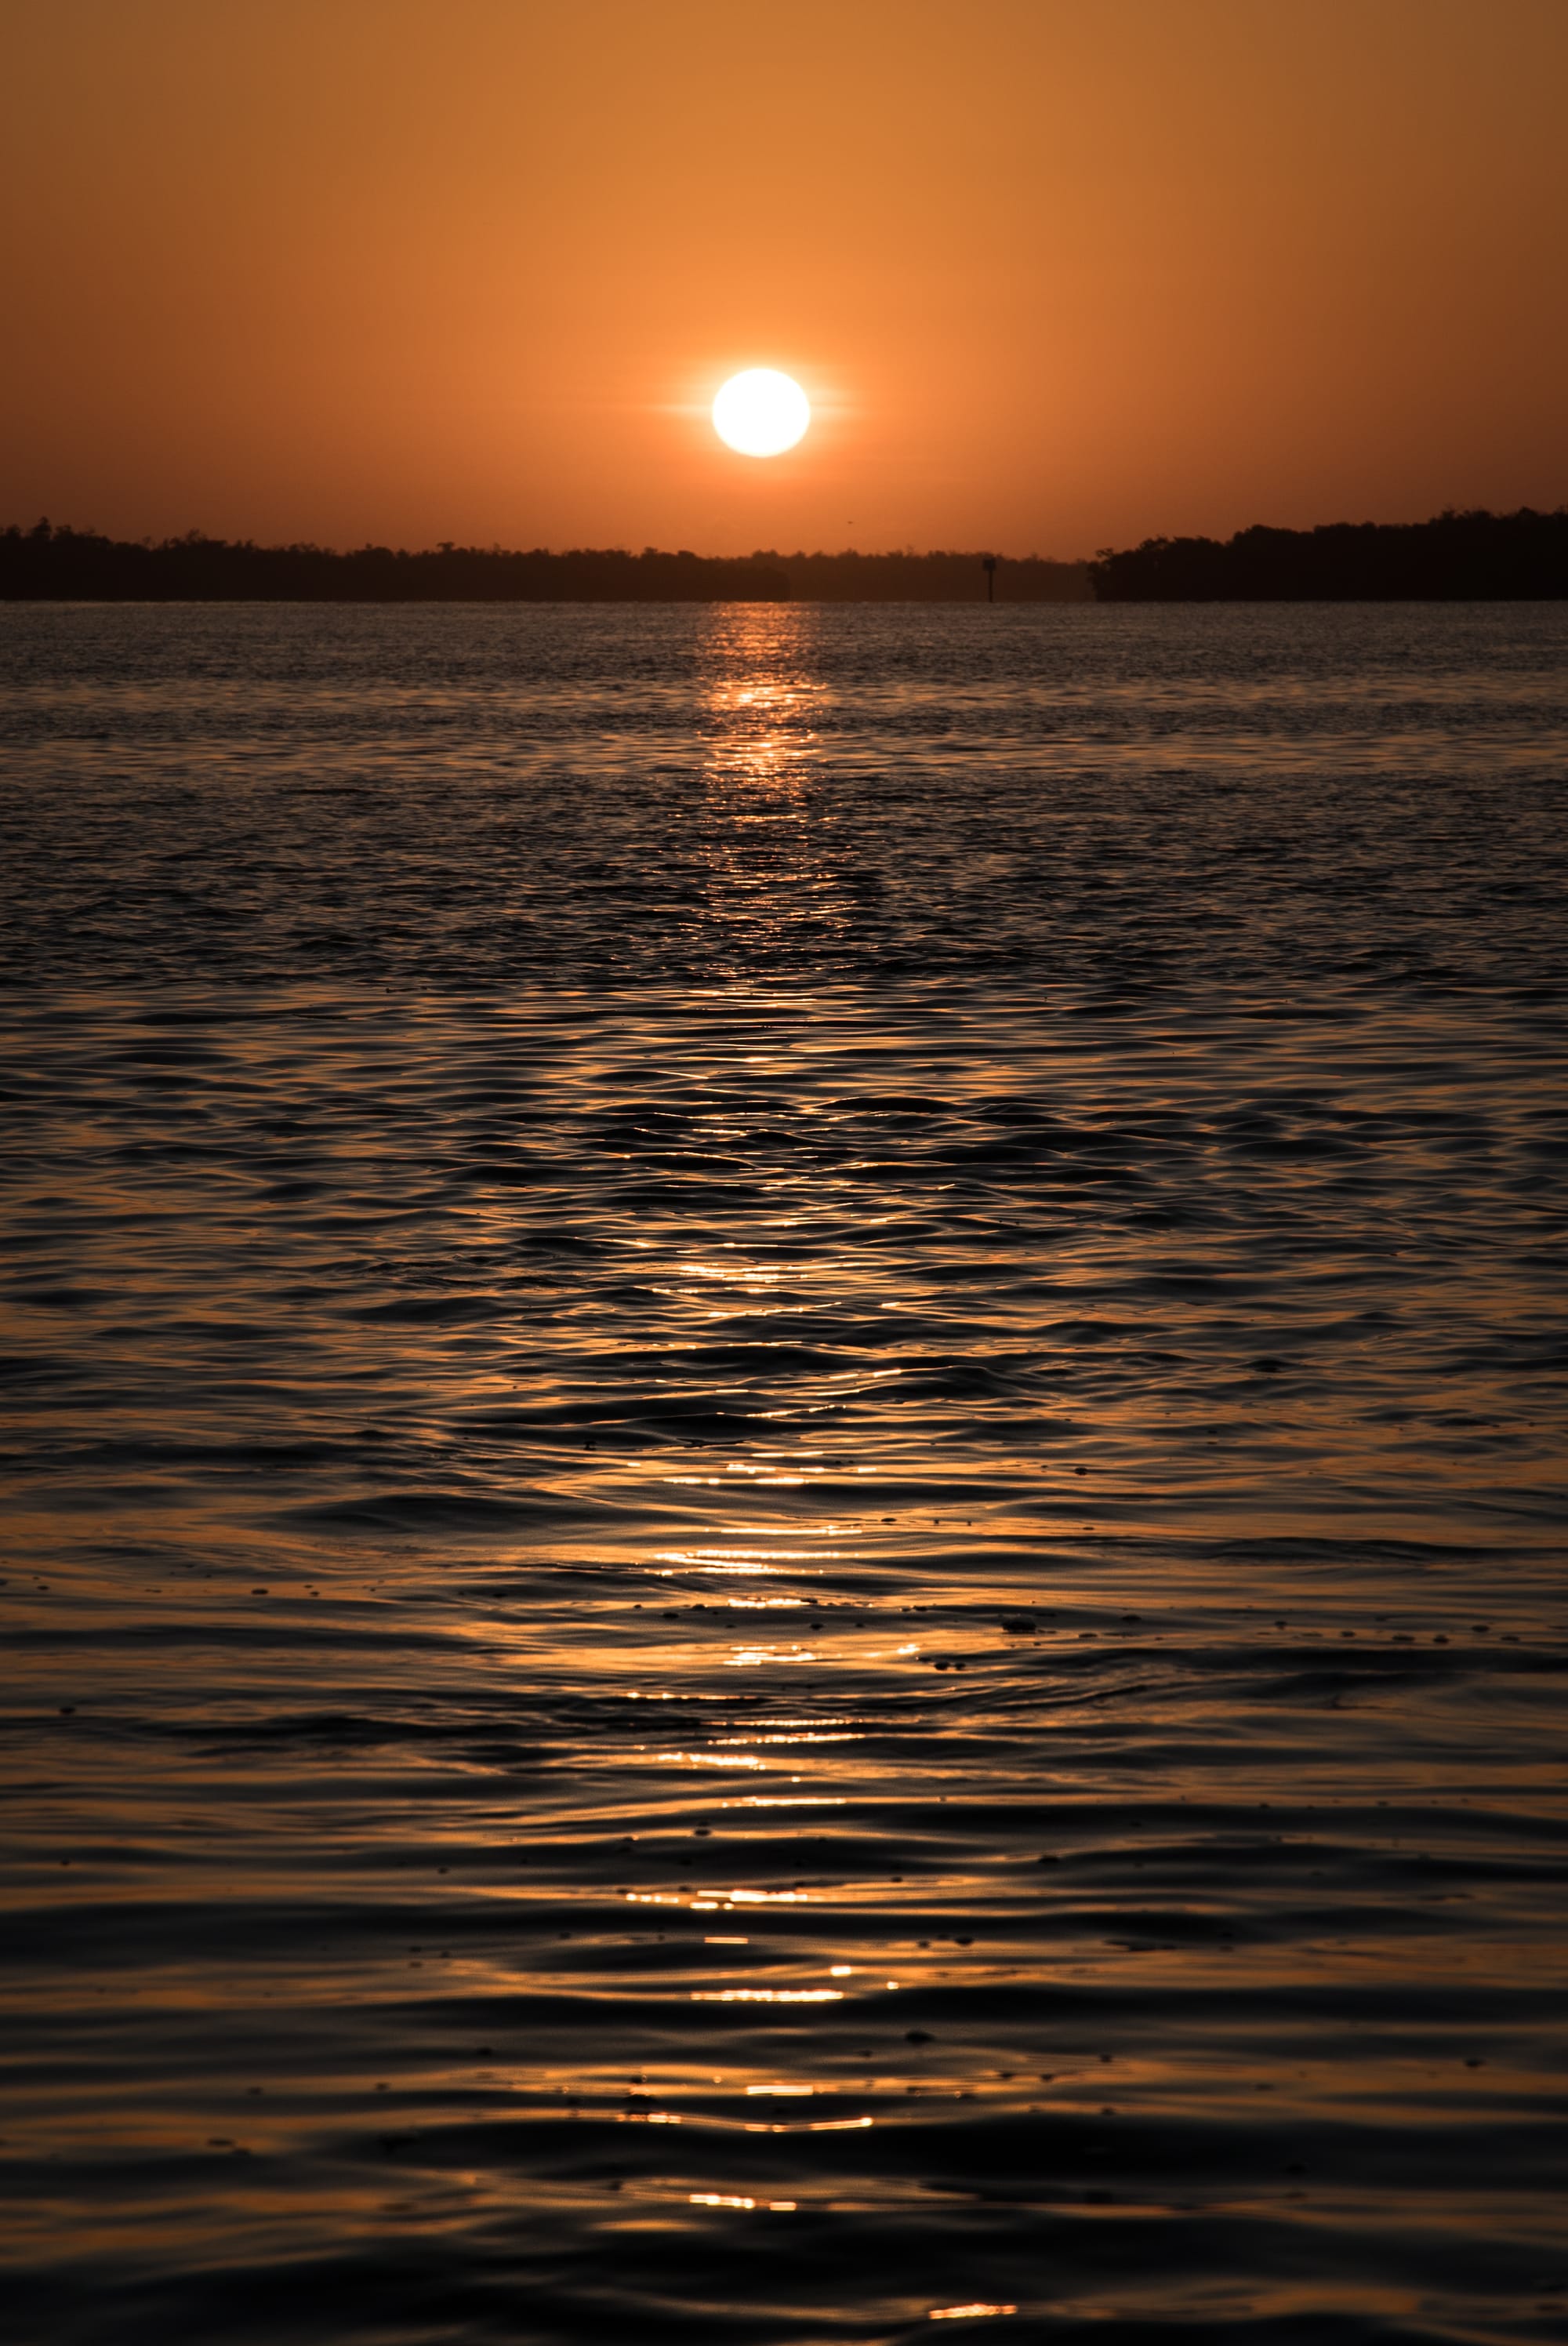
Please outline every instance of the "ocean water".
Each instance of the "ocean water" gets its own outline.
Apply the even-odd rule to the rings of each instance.
[[[1563,1452],[1568,606],[1408,607],[27,608],[0,610],[5,1456],[0,2291],[7,2339],[67,2346],[213,2341],[871,2346],[951,2334],[1114,2345],[1426,2346],[1568,2336]]]

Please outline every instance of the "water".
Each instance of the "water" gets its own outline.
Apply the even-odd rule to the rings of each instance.
[[[1561,2213],[1567,1847],[1563,1522],[1565,607],[1421,608],[7,609],[2,614],[7,916],[5,2143],[7,2335],[67,2346],[161,2341],[672,2341],[769,2346],[914,2340],[937,2314],[1019,2341],[1557,2340],[1568,2326]]]

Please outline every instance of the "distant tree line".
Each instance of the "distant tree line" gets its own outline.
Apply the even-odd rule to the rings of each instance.
[[[162,600],[707,602],[714,601],[953,602],[987,599],[986,557],[978,553],[759,553],[739,559],[620,549],[524,552],[443,545],[416,553],[371,545],[343,553],[310,545],[266,546],[191,534],[158,543],[115,541],[96,532],[40,524],[0,530],[0,599]],[[1223,542],[1204,537],[1151,538],[1134,549],[1103,551],[1092,564],[993,556],[997,602],[1222,600],[1549,599],[1568,597],[1568,508],[1544,513],[1524,507],[1512,515],[1447,512],[1419,525],[1333,524],[1301,532],[1255,525]]]
[[[759,554],[744,559],[707,558],[689,552],[596,550],[517,552],[443,545],[419,553],[372,546],[341,553],[311,545],[271,546],[212,538],[197,532],[158,543],[117,541],[91,531],[44,523],[0,531],[0,599],[400,601],[984,601],[987,582],[981,554]],[[1087,600],[1085,566],[1031,558],[996,562],[996,599],[1008,601]]]
[[[307,544],[274,546],[210,538],[199,532],[158,543],[114,541],[99,534],[42,524],[25,531],[14,526],[0,532],[0,599],[397,601],[771,601],[787,599],[791,589],[780,570],[755,560],[713,559],[687,552],[628,551],[513,552],[452,546],[412,553],[372,546],[341,553]]]
[[[1527,507],[1511,515],[1449,511],[1415,525],[1335,524],[1300,531],[1255,525],[1223,542],[1203,537],[1150,538],[1133,550],[1102,552],[1086,568],[1091,590],[1099,601],[1547,599],[1568,597],[1568,508],[1542,513]]]
[[[964,602],[988,599],[984,556],[977,552],[825,553],[781,555],[769,550],[754,558],[783,571],[797,599],[828,601]],[[999,602],[1074,602],[1091,598],[1085,564],[1031,557],[995,557],[995,599]]]

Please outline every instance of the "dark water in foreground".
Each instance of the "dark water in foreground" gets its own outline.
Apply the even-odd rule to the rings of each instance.
[[[1431,609],[38,610],[0,612],[8,913],[6,1244],[5,2223],[6,2335],[23,2341],[675,2341],[742,2346],[915,2340],[938,2315],[1013,2341],[1508,2341],[1568,2335],[1562,2205],[1568,1824],[1563,1661],[1565,607]]]

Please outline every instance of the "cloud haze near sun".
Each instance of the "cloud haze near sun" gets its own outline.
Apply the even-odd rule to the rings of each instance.
[[[0,518],[324,540],[693,546],[967,545],[1070,556],[1161,530],[1421,515],[1445,504],[1556,504],[1568,491],[1561,454],[1568,338],[1560,283],[1568,186],[1560,118],[1568,15],[1559,0],[1075,1],[808,0],[781,15],[690,0],[575,0],[571,8],[480,0],[76,0],[5,12]],[[725,450],[709,421],[718,385],[748,366],[786,370],[810,398],[813,425],[797,451],[761,465]]]

